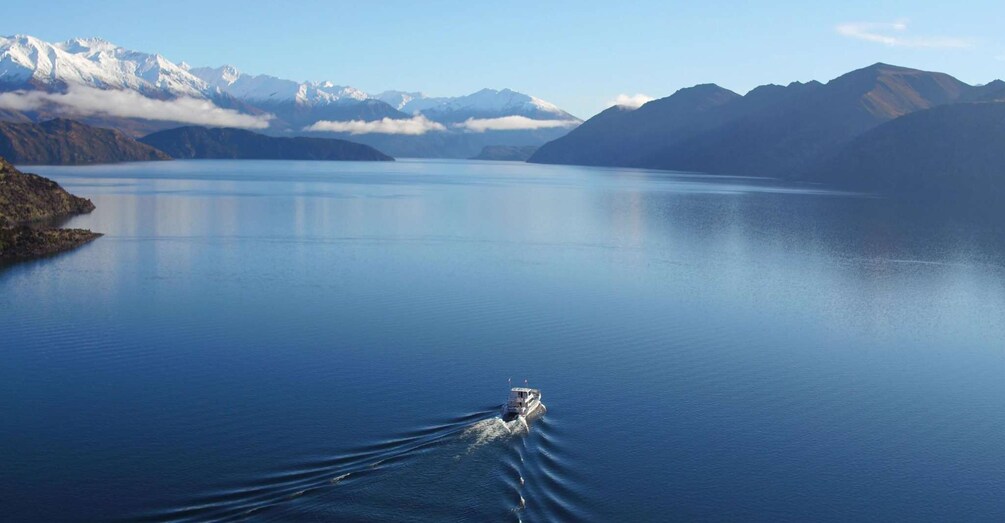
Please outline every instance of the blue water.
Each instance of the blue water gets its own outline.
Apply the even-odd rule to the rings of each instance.
[[[103,232],[106,236],[72,253],[0,268],[0,513],[5,520],[45,521],[115,519],[180,520],[612,521],[715,520],[1005,520],[1005,240],[996,225],[965,224],[899,208],[884,200],[764,181],[655,172],[495,163],[412,161],[372,163],[178,161],[110,166],[32,168],[95,202],[97,211],[67,224]],[[495,419],[510,379],[542,388],[549,413],[526,428]]]

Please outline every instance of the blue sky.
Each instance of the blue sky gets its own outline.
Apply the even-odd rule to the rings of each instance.
[[[77,36],[98,36],[132,49],[160,53],[174,61],[200,65],[232,64],[245,71],[302,80],[329,80],[374,92],[390,89],[419,90],[432,95],[462,95],[484,87],[509,88],[539,96],[585,118],[603,109],[620,94],[643,93],[658,98],[695,83],[713,82],[742,93],[760,84],[830,79],[842,73],[879,61],[949,73],[969,83],[982,83],[1005,76],[1005,1],[946,2],[942,1],[888,2],[850,0],[822,5],[800,1],[764,3],[639,1],[626,5],[608,1],[466,2],[429,1],[327,2],[140,1],[70,2],[4,1],[0,34],[30,34],[53,42]]]

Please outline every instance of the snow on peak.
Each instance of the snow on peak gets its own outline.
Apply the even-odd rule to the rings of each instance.
[[[413,100],[426,98],[424,94],[420,92],[390,91],[386,91],[373,96],[371,97],[374,99],[379,100],[384,102],[398,110],[402,110],[407,104]]]
[[[363,101],[370,97],[365,93],[352,87],[338,85],[329,81],[300,83],[267,75],[250,75],[242,73],[233,66],[224,66],[217,68],[202,67],[191,69],[191,73],[202,79],[209,85],[237,98],[251,102],[269,102],[273,103],[294,102],[300,105],[310,106]]]
[[[98,38],[77,38],[54,44],[53,45],[71,53],[91,53],[99,52],[114,53],[123,49],[106,40]]]
[[[322,107],[334,104],[385,103],[404,113],[425,115],[442,123],[462,122],[470,118],[497,118],[517,116],[539,120],[579,121],[575,117],[544,100],[508,89],[483,89],[469,95],[456,97],[428,97],[420,92],[388,91],[373,95],[356,88],[329,81],[299,82],[267,75],[249,75],[232,66],[191,68],[186,62],[175,63],[158,54],[128,50],[100,38],[76,38],[57,43],[49,43],[28,35],[0,36],[0,86],[7,90],[24,88],[57,91],[78,85],[98,89],[131,90],[152,98],[179,97],[212,98],[228,95],[264,109],[269,105],[291,103],[304,107]]]
[[[78,38],[54,44],[30,36],[18,35],[9,37],[0,37],[0,81],[24,83],[30,81],[55,88],[68,85],[79,85],[103,89],[111,88],[135,90],[147,94],[159,93],[177,96],[203,96],[208,92],[205,82],[191,75],[183,68],[158,55],[127,50],[99,38]]]
[[[188,71],[205,82],[211,87],[225,89],[235,83],[243,74],[235,67],[230,65],[225,65],[215,68],[204,67],[194,68],[189,67]]]
[[[395,90],[379,94],[378,98],[386,101],[394,96],[404,94],[418,94],[403,100],[398,109],[406,113],[439,114],[453,113],[458,114],[510,116],[520,115],[535,118],[544,117],[565,120],[576,120],[576,118],[563,111],[550,102],[506,88],[499,90],[485,88],[469,95],[456,97],[426,97],[418,93],[402,93]]]

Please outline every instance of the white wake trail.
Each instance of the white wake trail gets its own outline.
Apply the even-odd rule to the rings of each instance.
[[[525,434],[529,432],[529,427],[526,421],[523,417],[518,417],[511,421],[507,422],[499,417],[495,417],[476,422],[465,429],[461,435],[462,439],[473,441],[468,448],[469,452],[474,449],[497,440]]]

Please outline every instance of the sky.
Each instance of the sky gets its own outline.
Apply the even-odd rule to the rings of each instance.
[[[485,88],[509,88],[548,100],[584,119],[619,101],[629,103],[670,95],[679,88],[713,82],[742,94],[760,84],[830,79],[854,69],[881,62],[949,73],[968,83],[983,83],[1005,76],[1005,7],[1003,0],[890,2],[853,0],[823,4],[801,1],[753,2],[641,0],[635,2],[539,0],[535,2],[407,1],[346,2],[332,1],[107,1],[81,2],[5,0],[0,34],[27,34],[54,42],[76,37],[100,37],[130,49],[159,53],[173,61],[199,66],[233,65],[246,72],[300,80],[328,80],[374,93],[391,89],[423,92],[435,96],[456,96]]]

